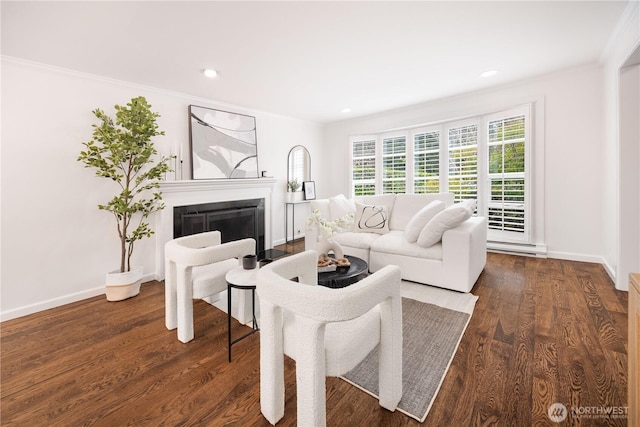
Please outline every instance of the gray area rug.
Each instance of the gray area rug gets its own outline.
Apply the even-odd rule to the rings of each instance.
[[[400,411],[417,420],[423,422],[442,383],[471,316],[469,314],[406,298],[403,298],[403,395],[398,407]],[[360,364],[342,378],[378,398],[378,346]]]

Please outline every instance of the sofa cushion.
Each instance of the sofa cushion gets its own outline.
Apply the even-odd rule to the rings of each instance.
[[[466,199],[468,200],[463,200],[460,204],[469,210],[470,214],[473,216],[477,207],[477,200],[475,199]]]
[[[454,193],[430,193],[428,194],[397,194],[393,206],[393,210],[391,211],[389,228],[392,230],[405,230],[409,222],[418,211],[430,203],[435,200],[441,200],[447,206],[453,205],[454,201]]]
[[[416,242],[421,231],[426,225],[436,214],[445,209],[445,202],[438,200],[434,200],[420,209],[409,221],[404,231],[407,242],[413,243]]]
[[[310,207],[311,211],[318,210],[320,213],[321,217],[330,220],[331,216],[330,204],[328,199],[318,199],[316,200],[311,200]]]
[[[382,253],[394,254],[417,258],[440,260],[442,259],[442,246],[440,242],[429,247],[423,247],[413,243],[408,243],[404,235],[404,232],[400,230],[391,230],[390,232],[373,241],[371,245],[371,251]]]
[[[350,213],[355,214],[356,209],[355,202],[346,198],[342,193],[336,196],[329,198],[329,203],[331,215],[330,220],[333,220],[344,217]]]
[[[358,197],[354,199],[355,203],[358,203],[372,205],[381,205],[386,207],[387,212],[391,213],[395,203],[396,198],[396,194],[383,194],[379,195],[366,196]]]
[[[426,225],[420,233],[417,240],[417,245],[424,247],[429,247],[440,241],[444,232],[448,229],[452,228],[460,224],[470,218],[472,214],[468,204],[461,203],[457,203],[436,214]]]
[[[333,235],[332,239],[341,245],[356,248],[362,249],[369,250],[373,242],[378,239],[380,235],[375,233],[355,232],[344,232]]]
[[[367,205],[359,203],[356,203],[356,214],[355,218],[354,231],[371,233],[384,234],[389,231],[389,211],[385,205]]]

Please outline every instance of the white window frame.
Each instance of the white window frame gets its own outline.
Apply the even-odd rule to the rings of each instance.
[[[354,159],[353,152],[353,147],[354,143],[359,142],[374,141],[375,145],[374,162],[376,171],[380,170],[379,158],[380,148],[379,139],[378,135],[357,135],[349,138],[349,186],[351,194],[351,198],[355,196],[355,186],[356,184],[353,179],[353,163]],[[382,178],[379,177],[380,174],[376,172],[373,183],[375,187],[375,194],[378,194],[380,186],[378,181]],[[369,183],[369,181],[358,181],[358,183]]]
[[[378,162],[375,169],[381,171],[381,174],[376,173],[377,182],[376,191],[377,194],[383,194],[384,190],[383,165],[383,159],[386,157],[392,157],[392,155],[385,155],[383,150],[384,146],[383,142],[385,139],[404,138],[405,144],[405,150],[404,154],[405,158],[405,193],[407,189],[408,175],[409,172],[406,167],[409,162],[409,132],[405,130],[406,131],[399,131],[389,132],[378,135],[377,147],[376,148],[376,153],[379,153],[378,158]]]
[[[446,123],[443,127],[443,132],[442,134],[445,140],[441,142],[441,182],[440,186],[441,192],[449,192],[449,130],[457,128],[471,126],[476,126],[477,133],[476,138],[476,194],[482,194],[480,185],[482,172],[480,166],[481,162],[483,141],[482,140],[482,124],[480,118],[471,118],[464,120],[460,120],[453,122]],[[480,197],[477,197],[479,202]]]
[[[443,169],[442,158],[443,130],[443,126],[438,125],[433,126],[421,127],[411,129],[409,140],[410,144],[410,162],[408,154],[407,163],[411,165],[407,172],[407,189],[411,189],[410,193],[414,193],[415,189],[415,137],[418,135],[437,132],[438,134],[438,158],[439,162],[438,173],[439,171],[438,182],[439,188],[441,188],[442,182],[442,173]]]
[[[483,198],[482,214],[488,218],[489,214],[489,209],[491,185],[491,181],[488,164],[488,149],[489,145],[488,141],[489,123],[494,120],[502,119],[520,115],[524,115],[525,119],[525,133],[524,140],[525,154],[524,191],[524,230],[522,233],[489,229],[487,235],[487,240],[492,241],[527,244],[532,242],[532,228],[533,220],[532,215],[533,167],[532,160],[533,156],[531,136],[532,135],[531,104],[525,105],[496,113],[485,115],[483,122],[483,137],[485,138],[483,158],[483,163],[485,167],[483,171],[485,175],[483,180],[485,188],[486,197]],[[515,175],[507,174],[503,174],[504,178],[515,177],[521,177],[519,173]]]
[[[537,244],[532,241],[535,226],[543,223],[543,218],[533,218],[534,179],[533,162],[534,157],[532,135],[533,124],[532,117],[533,104],[527,104],[502,110],[495,113],[482,114],[454,121],[444,121],[438,124],[417,127],[376,134],[355,135],[349,138],[350,167],[349,182],[351,197],[355,196],[353,177],[353,142],[376,140],[375,167],[375,194],[383,194],[383,139],[401,136],[405,138],[406,173],[405,182],[405,192],[413,195],[415,182],[414,167],[414,138],[417,134],[439,131],[439,184],[440,192],[449,192],[449,129],[472,125],[477,127],[477,214],[488,218],[491,190],[488,161],[489,157],[488,139],[489,123],[494,120],[521,115],[525,115],[525,171],[524,175],[525,185],[524,190],[525,194],[524,209],[525,220],[523,232],[488,229],[487,238],[488,242],[522,245]]]

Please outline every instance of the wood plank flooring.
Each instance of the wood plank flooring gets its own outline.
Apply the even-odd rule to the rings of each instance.
[[[202,301],[194,302],[195,340],[183,345],[164,325],[164,284],[149,281],[136,298],[114,303],[98,297],[1,323],[1,383],[0,418],[2,426],[126,426],[194,425],[211,426],[268,426],[259,406],[259,334],[250,337],[235,345],[233,363],[227,363],[226,315]],[[475,311],[424,426],[553,426],[547,415],[548,406],[558,401],[568,407],[627,407],[627,292],[616,291],[602,266],[594,264],[489,253],[487,266],[472,292],[480,297]],[[327,421],[329,426],[412,426],[421,424],[400,413],[382,410],[375,399],[338,378],[327,378]],[[286,402],[285,416],[278,426],[296,426],[295,362],[285,360]],[[626,425],[626,419],[574,418],[570,415],[562,425],[598,426],[605,425]],[[248,329],[234,322],[235,335]],[[301,250],[299,243],[289,249]]]

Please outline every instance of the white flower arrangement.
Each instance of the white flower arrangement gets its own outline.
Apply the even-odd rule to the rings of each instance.
[[[342,232],[350,228],[354,221],[355,216],[354,213],[349,213],[344,216],[332,221],[329,221],[324,218],[318,209],[315,209],[306,221],[307,227],[315,224],[319,232],[327,239],[331,238],[334,234]]]

